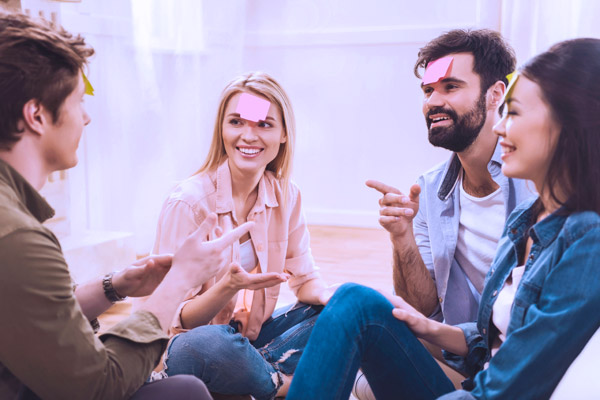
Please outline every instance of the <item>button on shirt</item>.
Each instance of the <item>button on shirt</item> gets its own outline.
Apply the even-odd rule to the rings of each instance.
[[[95,336],[73,293],[71,278],[58,241],[51,231],[40,223],[53,215],[53,210],[33,187],[12,167],[0,160],[0,280],[0,399],[128,399],[144,382],[159,359],[167,344],[167,339],[154,315],[148,312],[137,312],[119,323],[100,337]]]

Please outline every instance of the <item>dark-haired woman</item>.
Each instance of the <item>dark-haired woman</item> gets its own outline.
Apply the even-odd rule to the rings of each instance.
[[[297,370],[287,399],[348,399],[357,368],[361,367],[377,399],[428,399],[445,395],[443,399],[548,399],[565,372],[600,326],[600,164],[597,159],[600,147],[600,39],[579,39],[559,43],[524,66],[507,91],[505,116],[494,128],[504,150],[502,171],[506,176],[532,180],[540,196],[517,207],[508,219],[481,298],[477,323],[450,326],[428,319],[398,297],[386,297],[368,288],[352,284],[341,286],[319,318]],[[445,348],[447,360],[470,377],[463,385],[465,390],[456,390],[418,338]]]

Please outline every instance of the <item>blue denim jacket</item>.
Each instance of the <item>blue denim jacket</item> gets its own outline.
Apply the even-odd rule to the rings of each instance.
[[[535,224],[535,199],[518,207],[509,218],[483,291],[477,322],[459,325],[464,332],[469,349],[466,359],[446,354],[456,367],[473,375],[490,359],[490,348],[498,332],[491,320],[492,309],[497,296],[513,268],[517,266],[519,254],[523,254],[527,239],[531,235],[533,244],[525,266],[525,271],[516,293],[506,339],[486,369],[475,375],[473,392],[459,391],[442,397],[446,399],[492,399],[534,399],[549,398],[565,372],[600,325],[600,216],[592,211],[575,213],[568,216],[553,214]]]
[[[471,286],[454,255],[457,243],[460,215],[459,190],[455,190],[462,167],[458,156],[454,153],[450,160],[437,166],[419,178],[418,183],[421,187],[420,204],[419,210],[413,221],[413,232],[422,258],[436,285],[440,305],[430,317],[453,325],[476,320],[479,301],[479,294]],[[492,178],[502,189],[507,218],[518,204],[534,195],[526,186],[526,181],[508,178],[501,173],[501,149],[498,143],[493,155],[487,166]],[[485,224],[485,216],[481,220]]]

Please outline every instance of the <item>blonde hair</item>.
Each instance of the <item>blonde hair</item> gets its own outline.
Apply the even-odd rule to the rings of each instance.
[[[257,71],[242,74],[230,81],[222,92],[213,132],[212,142],[207,156],[202,166],[195,174],[216,170],[226,156],[222,135],[224,114],[230,100],[236,93],[245,92],[262,96],[269,100],[273,104],[278,106],[283,125],[285,142],[281,143],[277,157],[267,165],[266,170],[272,171],[281,182],[285,193],[287,190],[291,174],[295,137],[295,118],[291,104],[286,93],[276,80],[264,72]]]

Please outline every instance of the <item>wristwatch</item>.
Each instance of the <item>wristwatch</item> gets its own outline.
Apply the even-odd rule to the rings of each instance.
[[[105,295],[108,300],[113,303],[124,300],[127,296],[120,296],[113,287],[112,280],[114,272],[106,274],[103,278],[102,283]]]

